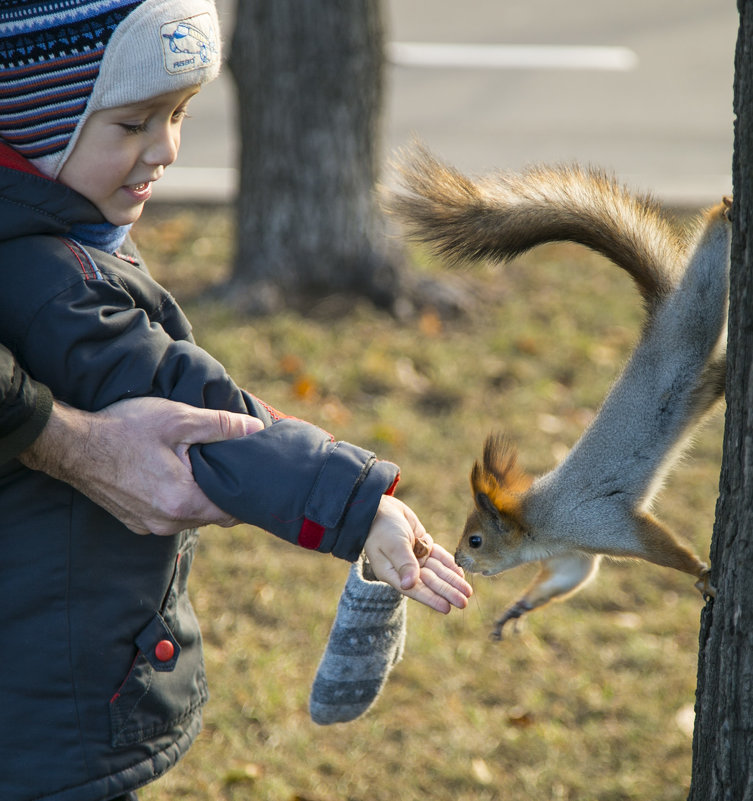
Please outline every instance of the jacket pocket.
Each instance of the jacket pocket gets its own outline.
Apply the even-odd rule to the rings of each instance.
[[[111,745],[120,748],[137,743],[143,743],[166,733],[196,715],[208,698],[208,693],[199,626],[187,595],[187,580],[197,536],[190,535],[186,544],[177,555],[173,577],[161,608],[137,634],[134,641],[137,652],[128,674],[110,702]]]

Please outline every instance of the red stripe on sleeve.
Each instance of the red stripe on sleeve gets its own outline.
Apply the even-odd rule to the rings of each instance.
[[[325,529],[323,526],[305,517],[298,536],[298,545],[305,548],[313,550],[318,548],[322,541]]]

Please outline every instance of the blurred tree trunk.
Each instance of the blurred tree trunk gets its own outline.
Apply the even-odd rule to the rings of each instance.
[[[753,801],[753,436],[753,280],[753,60],[750,53],[753,40],[753,0],[739,0],[740,24],[735,60],[734,102],[736,117],[733,167],[734,207],[727,380],[727,415],[719,500],[711,554],[717,598],[702,612],[692,778],[690,801]]]
[[[229,62],[238,90],[241,142],[237,253],[231,290],[250,311],[271,311],[285,304],[311,300],[335,292],[358,292],[387,307],[394,304],[400,293],[399,274],[386,250],[382,216],[373,194],[377,170],[377,139],[382,105],[384,34],[379,0],[239,0]]]

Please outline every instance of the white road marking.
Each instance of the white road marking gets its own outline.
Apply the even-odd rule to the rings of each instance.
[[[499,44],[449,44],[409,42],[393,42],[386,45],[387,60],[398,66],[409,67],[502,69],[557,69],[619,71],[634,70],[639,62],[635,52],[626,47],[608,46],[505,45]]]

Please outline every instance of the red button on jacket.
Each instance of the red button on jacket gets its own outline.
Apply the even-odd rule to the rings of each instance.
[[[158,642],[155,648],[155,657],[161,662],[168,662],[173,658],[175,650],[173,643],[169,640],[165,639]]]

